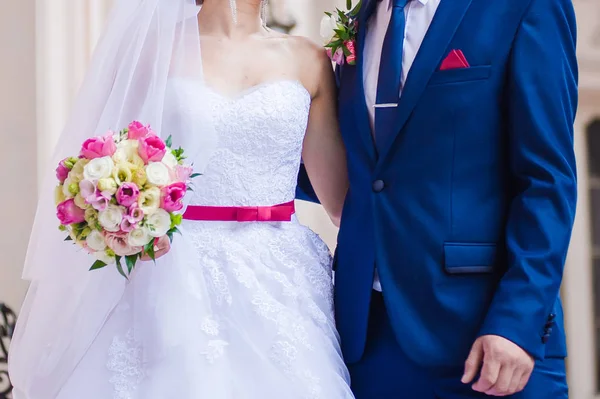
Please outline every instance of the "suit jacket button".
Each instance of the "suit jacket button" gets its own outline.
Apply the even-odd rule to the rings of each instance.
[[[372,189],[375,193],[379,193],[383,191],[385,187],[385,184],[383,180],[375,180],[372,185]]]
[[[550,314],[548,318],[549,321],[554,321],[556,317],[556,315],[554,314]]]
[[[548,334],[544,334],[542,337],[542,343],[545,344],[547,343],[550,337],[550,335]]]

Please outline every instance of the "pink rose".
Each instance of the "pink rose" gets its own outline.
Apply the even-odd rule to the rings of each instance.
[[[66,163],[67,158],[61,161],[56,169],[56,176],[62,185],[67,178],[70,171],[70,169],[66,166],[65,161]]]
[[[57,216],[61,224],[66,226],[68,225],[80,223],[85,221],[85,211],[77,206],[74,201],[74,199],[70,199],[60,203],[57,207]]]
[[[160,162],[163,158],[166,152],[166,146],[163,140],[162,140],[157,136],[149,136],[139,140],[140,145],[138,151],[139,155],[146,164],[150,162]]]
[[[127,215],[125,215],[125,219],[127,219],[131,224],[135,224],[141,221],[144,217],[144,213],[137,203],[133,203],[129,208]]]
[[[113,156],[116,151],[116,145],[114,141],[113,135],[112,131],[107,134],[108,135],[91,138],[85,141],[82,146],[80,153],[80,156],[89,160],[109,156]]]
[[[85,200],[88,204],[92,205],[92,207],[98,211],[105,211],[108,206],[112,197],[111,193],[106,191],[102,192],[98,190],[95,195]]]
[[[343,65],[344,63],[344,53],[342,49],[340,48],[338,48],[338,49],[332,57],[333,62],[337,64],[338,65]]]
[[[163,188],[162,207],[165,211],[170,212],[180,211],[183,207],[183,199],[186,193],[186,183],[179,182],[170,185]]]
[[[85,199],[86,203],[92,205],[93,208],[99,211],[105,210],[109,203],[112,197],[111,193],[107,191],[102,191],[98,190],[94,183],[88,180],[82,180],[79,184],[80,192],[81,196]]]
[[[123,183],[119,188],[116,194],[116,198],[118,203],[123,206],[128,207],[135,203],[136,203],[140,193],[139,189],[135,183]]]
[[[137,121],[133,121],[128,127],[128,139],[135,140],[142,139],[155,134],[151,129],[149,125],[144,126],[143,124]]]
[[[353,41],[346,41],[344,44],[350,53],[351,54],[347,56],[346,61],[347,61],[349,65],[355,65],[356,63],[356,57],[355,42]]]
[[[105,240],[108,247],[115,252],[116,255],[121,256],[127,256],[134,255],[142,251],[142,247],[136,247],[129,245],[128,240],[128,234],[125,232],[119,231],[121,232],[105,232]]]
[[[189,166],[177,165],[173,171],[173,180],[180,182],[187,182],[190,178],[193,172],[193,168]]]
[[[129,218],[125,217],[122,221],[120,227],[123,232],[127,232],[128,233],[134,230],[138,227],[137,224],[137,223],[131,221]]]
[[[80,192],[81,196],[86,200],[91,197],[95,195],[96,191],[96,187],[94,183],[92,181],[88,180],[81,180],[79,184]]]

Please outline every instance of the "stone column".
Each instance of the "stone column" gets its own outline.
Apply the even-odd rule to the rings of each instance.
[[[49,167],[48,163],[57,140],[61,133],[71,108],[73,99],[85,74],[92,51],[103,29],[112,0],[88,0],[84,1],[66,0],[55,0],[51,2],[44,0],[36,0],[36,31],[37,103],[39,176],[44,176],[41,172]]]
[[[0,16],[0,75],[2,79],[2,89],[0,93],[0,134],[2,138],[0,149],[0,178],[2,195],[0,197],[0,301],[16,310],[20,305],[26,285],[20,278],[37,196],[36,187],[37,148],[36,137],[35,94],[36,87],[35,70],[35,7],[32,1],[2,1]]]
[[[578,116],[575,126],[575,147],[578,170],[578,201],[577,212],[570,247],[566,263],[562,291],[562,297],[564,301],[568,351],[568,372],[570,388],[570,396],[576,399],[593,398],[596,390],[596,366],[594,307],[592,249],[590,201],[587,144],[587,133],[586,129],[593,117],[589,112],[581,111]]]

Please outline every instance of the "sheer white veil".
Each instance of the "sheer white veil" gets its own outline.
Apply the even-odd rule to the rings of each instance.
[[[117,0],[104,35],[98,45],[71,115],[58,143],[42,189],[22,277],[32,282],[23,306],[10,350],[9,369],[12,382],[15,387],[15,398],[55,398],[122,296],[127,283],[112,267],[89,273],[90,257],[64,241],[64,234],[57,230],[53,193],[56,182],[53,169],[60,159],[78,153],[80,144],[89,137],[125,127],[134,119],[151,125],[164,136],[173,135],[173,144],[184,147],[189,158],[196,160],[195,169],[201,173],[214,149],[217,137],[207,115],[201,119],[206,122],[199,126],[177,111],[177,105],[164,100],[177,98],[168,95],[170,79],[177,77],[203,80],[197,15],[200,9],[193,0]],[[185,309],[171,315],[178,293],[163,293],[149,281],[141,295],[170,296],[171,300],[158,302],[154,314],[142,316],[154,320],[159,312],[180,324],[186,319]],[[156,348],[156,357],[181,340],[186,328],[182,325],[179,333],[162,331],[139,338]],[[192,245],[178,235],[169,262],[185,259]],[[165,273],[160,279],[181,278],[167,269],[151,267],[157,273]],[[202,104],[193,104],[202,112]]]

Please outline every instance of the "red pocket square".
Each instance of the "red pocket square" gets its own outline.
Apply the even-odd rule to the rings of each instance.
[[[440,70],[445,70],[465,68],[469,68],[470,66],[466,59],[466,58],[461,50],[452,50],[449,54],[443,61],[440,67]]]

